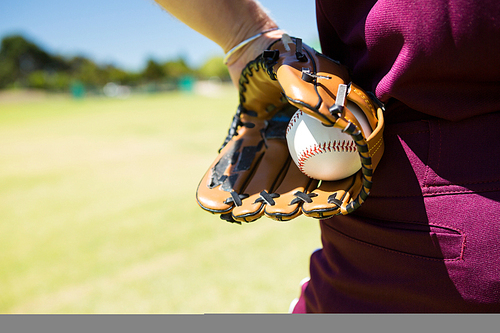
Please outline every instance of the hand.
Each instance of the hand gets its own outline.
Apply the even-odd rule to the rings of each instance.
[[[383,110],[361,89],[351,83],[346,69],[336,62],[323,56],[296,39],[284,35],[282,39],[274,43],[263,53],[244,67],[239,80],[240,104],[225,142],[218,156],[201,181],[197,193],[198,204],[204,209],[232,222],[254,221],[264,215],[277,220],[290,220],[302,214],[317,218],[323,218],[333,215],[350,213],[359,207],[368,197],[373,173],[383,151]],[[327,126],[336,126],[352,136],[357,146],[362,166],[358,173],[346,179],[335,181],[320,181],[309,178],[300,172],[289,156],[284,132],[288,122],[297,108],[317,118]],[[346,101],[356,104],[365,114],[374,132],[367,138],[364,136],[358,121],[346,105]]]

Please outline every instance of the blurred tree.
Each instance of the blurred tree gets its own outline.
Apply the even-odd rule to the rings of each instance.
[[[20,80],[24,83],[32,72],[40,70],[49,71],[67,71],[69,67],[66,61],[60,57],[52,56],[33,43],[18,35],[12,35],[4,38],[1,43],[0,54],[0,88],[1,88]]]
[[[149,81],[159,81],[166,77],[164,68],[158,63],[154,60],[153,59],[149,59],[143,72],[142,73],[143,78],[144,78]]]
[[[223,57],[212,57],[205,62],[198,70],[198,75],[203,79],[209,79],[214,77],[218,77],[223,81],[230,81],[230,76],[226,66],[223,63]]]
[[[78,82],[90,91],[97,91],[110,81],[120,85],[142,86],[151,87],[153,91],[174,89],[182,83],[194,78],[205,79],[217,77],[224,81],[230,81],[229,74],[225,65],[223,65],[221,57],[214,57],[209,59],[198,69],[191,68],[183,57],[160,63],[151,58],[147,60],[145,68],[138,72],[129,72],[111,65],[99,65],[93,61],[82,56],[67,58],[50,54],[30,41],[19,35],[6,36],[1,42],[0,55],[0,89],[12,86],[26,87],[62,91],[60,90],[71,91],[72,82]]]
[[[106,75],[105,71],[92,61],[86,58],[82,57],[75,57],[70,61],[72,74],[73,78],[83,83],[84,85],[93,87],[98,86],[102,86],[109,81]]]
[[[28,77],[28,86],[34,88],[41,89],[45,89],[46,87],[46,83],[45,72],[40,70],[31,73]]]
[[[54,91],[63,91],[67,90],[71,82],[71,76],[65,72],[47,71],[39,70],[32,72],[28,75],[27,80],[26,86],[31,88],[40,89],[44,89]]]
[[[14,83],[15,82],[18,75],[16,68],[15,62],[13,59],[9,59],[0,55],[0,89],[6,87],[10,84]]]
[[[125,84],[130,83],[130,78],[129,74],[125,71],[115,67],[115,66],[112,65],[108,65],[104,67],[104,70],[106,74],[106,76],[109,81],[110,82],[114,82],[120,84]]]
[[[187,64],[185,60],[182,57],[175,60],[168,61],[163,64],[163,68],[166,75],[169,79],[173,79],[177,80],[183,77],[193,75],[194,73],[193,69],[190,68]]]

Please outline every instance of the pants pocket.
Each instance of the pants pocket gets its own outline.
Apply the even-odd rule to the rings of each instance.
[[[365,218],[359,219],[354,215],[350,216],[349,215],[324,221],[325,230],[323,232],[330,233],[334,232],[352,240],[358,244],[362,243],[368,246],[377,248],[384,251],[390,251],[404,255],[417,256],[425,259],[448,260],[458,260],[462,259],[465,242],[465,238],[462,231],[448,227],[436,225],[415,223],[379,221]]]

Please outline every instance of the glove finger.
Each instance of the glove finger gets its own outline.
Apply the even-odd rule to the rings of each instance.
[[[309,196],[310,192],[317,187],[318,181],[310,178],[303,174],[298,168],[295,163],[291,162],[283,180],[274,193],[275,198],[273,205],[267,204],[264,211],[266,216],[275,220],[282,221],[288,221],[302,215],[302,204],[312,200]]]
[[[241,205],[235,206],[231,213],[234,220],[242,222],[251,222],[261,217],[264,213],[265,204],[274,204],[274,196],[273,191],[276,186],[281,180],[287,167],[290,162],[286,141],[282,139],[272,139],[267,141],[267,148],[265,153],[256,168],[255,172],[245,188]]]
[[[354,175],[342,180],[336,181],[323,181],[319,187],[311,193],[312,201],[304,203],[302,208],[303,214],[309,217],[320,218],[327,218],[334,215],[347,214],[347,210],[346,208],[359,193],[362,188],[362,173],[360,171]]]
[[[331,113],[330,108],[336,103],[337,86],[349,83],[350,81],[349,73],[346,67],[322,55],[307,45],[302,43],[302,40],[298,38],[292,38],[287,35],[283,35],[281,42],[278,42],[271,48],[278,53],[278,58],[273,67],[273,71],[283,90],[284,94],[290,102],[328,126],[333,126],[336,122],[336,117]]]
[[[196,197],[198,204],[205,210],[215,214],[221,214],[230,212],[235,205],[241,205],[241,191],[251,175],[252,171],[265,152],[265,147],[259,125],[252,128],[241,128],[237,135],[230,140],[221,151],[200,182],[197,190]]]

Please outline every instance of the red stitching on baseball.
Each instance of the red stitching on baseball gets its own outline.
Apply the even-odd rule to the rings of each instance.
[[[292,118],[291,118],[286,130],[286,133],[287,135],[293,125],[297,122],[299,117],[303,115],[303,112],[300,110],[298,110],[293,116]]]
[[[300,153],[297,159],[299,169],[303,172],[307,174],[304,169],[304,165],[307,160],[313,156],[327,152],[357,152],[357,147],[354,141],[350,141],[342,140],[342,143],[336,140],[329,142],[324,142],[320,144],[315,144],[309,147]]]

